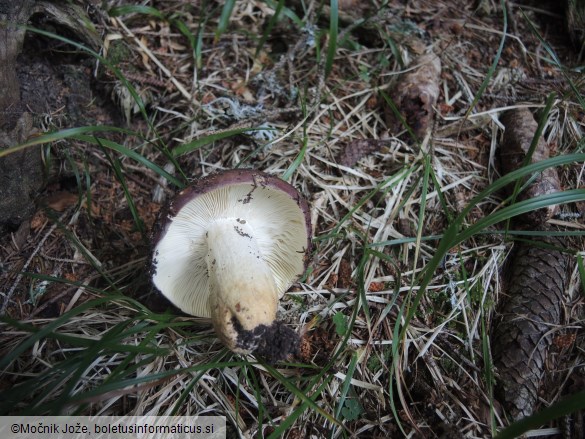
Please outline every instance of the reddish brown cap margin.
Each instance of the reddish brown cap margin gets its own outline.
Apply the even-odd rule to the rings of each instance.
[[[199,196],[224,186],[232,184],[251,183],[253,188],[242,202],[246,204],[246,199],[250,200],[256,187],[268,187],[280,190],[290,196],[296,203],[304,214],[307,234],[307,242],[304,263],[305,271],[308,264],[308,255],[311,249],[311,239],[312,231],[310,210],[306,201],[294,186],[275,176],[253,169],[234,169],[216,172],[200,178],[177,194],[162,210],[153,230],[151,243],[153,248],[164,237],[173,217],[189,202]],[[151,272],[156,269],[154,262],[157,255],[151,255]]]

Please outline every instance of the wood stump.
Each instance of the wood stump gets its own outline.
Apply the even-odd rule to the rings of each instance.
[[[32,117],[27,111],[27,102],[21,102],[20,87],[16,69],[18,56],[21,50],[26,30],[21,26],[27,24],[35,0],[24,0],[18,3],[11,0],[0,0],[0,150],[20,144],[27,139],[32,130]],[[4,227],[14,228],[18,226],[34,212],[34,198],[43,185],[43,172],[40,147],[36,146],[15,152],[0,158],[0,230]]]
[[[0,153],[8,148],[24,143],[33,134],[33,114],[42,113],[56,104],[55,95],[65,87],[56,84],[50,62],[31,64],[32,53],[21,53],[26,32],[25,26],[33,14],[41,14],[44,19],[49,20],[59,29],[65,29],[89,47],[97,51],[101,43],[95,28],[86,15],[83,1],[71,2],[67,0],[0,0]],[[3,229],[14,230],[29,218],[35,212],[35,201],[44,185],[45,178],[40,146],[32,146],[0,157],[0,233]],[[69,102],[75,98],[74,87],[69,87],[70,91]],[[65,83],[71,75],[63,74]],[[89,93],[87,84],[84,91]]]

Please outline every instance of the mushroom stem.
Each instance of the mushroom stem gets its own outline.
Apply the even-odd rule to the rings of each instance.
[[[238,218],[223,218],[213,222],[206,233],[208,250],[206,259],[211,291],[209,298],[213,325],[218,335],[229,348],[240,353],[250,353],[257,347],[255,343],[238,344],[238,336],[241,330],[250,331],[261,325],[271,325],[276,317],[278,298],[276,286],[272,273],[260,250],[254,231],[246,220]]]

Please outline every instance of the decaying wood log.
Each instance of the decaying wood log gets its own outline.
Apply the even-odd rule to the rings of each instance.
[[[68,1],[50,0],[0,0],[0,151],[26,141],[33,129],[33,119],[28,111],[43,111],[35,103],[27,101],[26,94],[21,97],[21,86],[17,72],[17,59],[21,51],[26,31],[25,26],[32,14],[41,14],[60,28],[66,28],[88,46],[94,49],[99,48],[99,40],[96,32],[80,5]],[[4,227],[15,228],[35,211],[34,199],[44,183],[43,167],[40,146],[34,146],[0,157],[0,230]],[[24,88],[32,85],[24,82]]]
[[[22,27],[28,21],[34,1],[28,0],[17,2],[10,0],[0,0],[0,85],[0,150],[23,142],[28,136],[32,129],[32,116],[25,111],[25,103],[21,103],[20,94],[20,86],[16,70],[16,61],[22,47],[25,31]],[[40,153],[40,146],[19,151],[0,158],[0,228],[4,225],[17,226],[27,217],[32,214],[34,208],[33,197],[43,184],[42,165]]]
[[[90,48],[97,51],[101,45],[101,41],[94,25],[90,20],[84,10],[89,2],[87,0],[74,2],[70,1],[65,2],[57,0],[37,0],[34,4],[31,14],[42,14],[53,22],[57,27],[66,29],[73,34],[81,42]]]
[[[26,24],[30,15],[34,0],[25,0],[20,2],[16,2],[11,0],[0,0],[0,84],[3,84],[0,88],[0,129],[4,131],[9,131],[13,129],[22,111],[18,109],[20,102],[20,96],[19,83],[16,71],[16,59],[21,50],[26,30],[20,26]]]

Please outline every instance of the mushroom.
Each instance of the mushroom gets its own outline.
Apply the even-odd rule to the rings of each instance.
[[[152,280],[155,287],[178,308],[187,314],[210,319],[219,338],[232,351],[243,354],[254,352],[275,362],[298,350],[299,336],[290,328],[276,320],[279,299],[305,271],[311,233],[310,217],[307,203],[293,186],[277,178],[259,171],[249,170],[229,170],[206,176],[184,190],[172,201],[155,236],[152,266]]]

